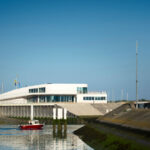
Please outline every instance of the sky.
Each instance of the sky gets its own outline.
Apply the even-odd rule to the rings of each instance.
[[[15,89],[14,82],[16,78],[20,83],[21,87],[46,83],[87,83],[89,87],[89,91],[107,91],[109,100],[114,100],[125,99],[134,100],[136,97],[136,39],[138,42],[138,94],[139,99],[150,99],[150,71],[149,67],[150,63],[150,1],[148,0],[64,0],[0,0],[0,87],[3,82],[5,92],[10,90]]]

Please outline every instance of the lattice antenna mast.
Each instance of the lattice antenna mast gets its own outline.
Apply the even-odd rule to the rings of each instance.
[[[138,42],[136,40],[136,107],[138,110]]]

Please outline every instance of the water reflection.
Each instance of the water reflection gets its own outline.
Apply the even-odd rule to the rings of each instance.
[[[67,138],[67,125],[63,124],[65,125],[60,124],[58,125],[53,125],[53,138],[63,138],[63,139]]]
[[[92,148],[91,148],[78,138],[76,135],[72,134],[72,132],[82,126],[76,125],[68,125],[66,129],[63,125],[62,127],[45,126],[43,130],[20,130],[15,126],[0,126],[0,149],[11,150],[56,150],[92,150]],[[61,131],[60,129],[61,127]]]

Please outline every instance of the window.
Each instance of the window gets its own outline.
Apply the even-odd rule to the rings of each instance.
[[[106,97],[95,97],[95,100],[106,100]]]
[[[83,97],[83,100],[94,100],[94,97]]]
[[[39,93],[45,93],[45,87],[41,88],[39,88]]]
[[[31,97],[27,99],[27,102],[31,103],[35,103],[38,102],[38,97],[36,96],[32,97]]]
[[[67,95],[49,95],[51,96],[46,96],[47,103],[48,102],[73,102],[74,100],[74,96],[70,95],[71,96]]]
[[[106,98],[105,97],[101,97],[101,100],[106,100]]]
[[[39,96],[39,102],[45,102],[45,96]]]
[[[77,87],[77,93],[82,93],[82,88],[81,87]]]
[[[77,87],[77,93],[87,93],[87,87]]]
[[[83,93],[87,93],[87,87],[83,87]]]
[[[38,88],[33,88],[35,89],[29,89],[29,93],[38,93]]]
[[[37,89],[39,88],[29,89],[29,93],[39,93],[37,92],[41,93],[45,93],[45,87],[41,88]]]

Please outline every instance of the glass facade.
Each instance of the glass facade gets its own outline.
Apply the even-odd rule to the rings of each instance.
[[[83,100],[106,100],[106,97],[92,97],[88,96],[90,97],[83,97]]]
[[[45,102],[46,98],[45,100],[45,96],[39,96],[39,102]]]
[[[46,102],[74,102],[74,100],[75,96],[69,95],[60,95],[62,96],[58,95],[47,95],[45,96],[44,94],[43,96],[39,96],[39,102],[43,103]],[[38,102],[38,96],[33,96],[35,97],[31,97],[27,99],[29,103],[32,102],[34,103],[35,101],[35,103]]]
[[[30,103],[37,103],[38,101],[38,97],[36,96],[29,98],[26,100]]]
[[[77,87],[77,93],[87,93],[88,92],[87,87]]]

